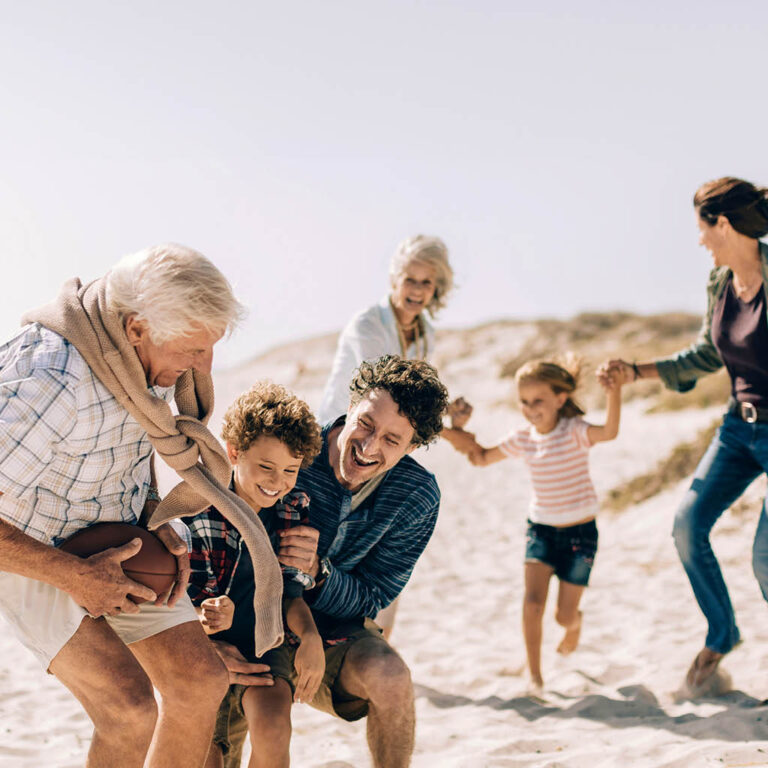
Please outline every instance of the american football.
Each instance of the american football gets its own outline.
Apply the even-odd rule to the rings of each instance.
[[[127,523],[99,523],[78,531],[60,546],[62,550],[80,557],[85,558],[108,549],[121,546],[136,538],[142,539],[142,546],[138,553],[122,563],[123,570],[129,578],[150,588],[159,595],[169,589],[175,581],[177,573],[177,564],[175,558],[154,534],[139,526]],[[135,603],[146,602],[142,598],[130,596]]]

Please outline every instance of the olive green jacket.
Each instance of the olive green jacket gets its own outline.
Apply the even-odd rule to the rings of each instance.
[[[711,271],[707,288],[707,309],[698,338],[691,346],[669,357],[660,359],[655,361],[661,379],[666,387],[681,392],[691,391],[699,377],[715,371],[723,366],[722,360],[713,343],[711,336],[711,328],[714,309],[731,274],[730,268],[718,267]],[[762,264],[764,285],[768,287],[768,245],[760,241],[759,247]]]

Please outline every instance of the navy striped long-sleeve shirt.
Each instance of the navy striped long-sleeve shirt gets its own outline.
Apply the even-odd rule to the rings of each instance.
[[[300,470],[296,488],[310,495],[310,524],[319,530],[318,556],[330,559],[331,573],[319,588],[311,603],[313,611],[338,619],[373,617],[396,598],[406,584],[418,559],[433,533],[439,508],[440,492],[434,475],[408,455],[391,468],[376,490],[351,512],[352,494],[337,481],[328,456],[328,433],[337,422],[324,426],[322,451],[310,467]]]

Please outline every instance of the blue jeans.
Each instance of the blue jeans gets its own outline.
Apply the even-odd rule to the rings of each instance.
[[[686,571],[698,603],[708,622],[708,630],[705,646],[714,652],[727,653],[738,643],[740,636],[729,595],[717,560],[710,545],[709,534],[715,523],[723,513],[761,473],[768,471],[768,423],[747,423],[729,412],[697,468],[692,483],[675,517],[673,535],[679,556]],[[768,601],[768,515],[764,501],[753,545],[753,568],[764,597]]]

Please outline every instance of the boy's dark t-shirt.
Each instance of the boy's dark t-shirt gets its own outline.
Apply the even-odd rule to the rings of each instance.
[[[235,605],[232,626],[228,629],[214,634],[210,637],[231,643],[236,646],[247,659],[251,660],[255,659],[254,632],[255,615],[253,606],[254,590],[254,574],[252,562],[246,546],[242,544],[241,554],[231,583],[228,595]]]
[[[232,643],[250,661],[255,659],[253,630],[255,619],[253,607],[254,585],[254,572],[250,554],[239,533],[213,506],[188,521],[191,538],[190,564],[191,570],[188,592],[194,605],[199,605],[207,598],[227,595],[235,605],[233,624],[229,629],[213,634],[211,638]],[[302,524],[308,524],[309,497],[305,493],[292,491],[274,506],[259,512],[259,517],[265,528],[275,552],[280,548],[280,531]],[[295,569],[283,567],[283,597],[289,599],[303,596],[306,587],[311,586],[311,578]]]

